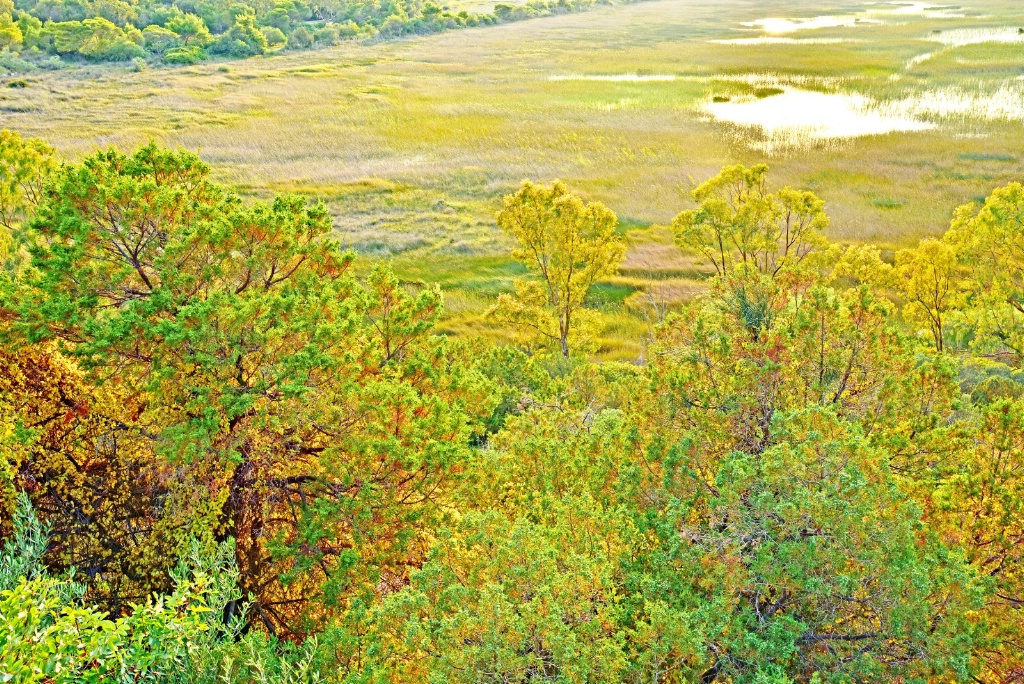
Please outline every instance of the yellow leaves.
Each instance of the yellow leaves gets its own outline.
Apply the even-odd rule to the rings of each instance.
[[[494,310],[508,322],[557,340],[563,356],[569,356],[569,336],[578,326],[577,316],[594,282],[616,272],[625,255],[626,246],[615,232],[617,221],[615,214],[599,202],[585,204],[581,198],[570,193],[563,183],[556,180],[550,188],[525,181],[518,192],[505,197],[503,210],[497,214],[498,224],[518,243],[511,255],[540,275],[542,286],[516,283],[516,300],[506,297]],[[553,332],[545,322],[544,308],[550,309],[556,326]]]
[[[925,326],[931,334],[936,348],[940,352],[944,350],[947,318],[948,312],[963,302],[968,283],[966,271],[960,263],[954,248],[945,242],[932,238],[927,238],[919,243],[918,248],[902,250],[896,254],[896,282],[900,293],[906,300],[904,315],[909,322]]]
[[[29,207],[33,206],[41,200],[42,186],[46,178],[56,167],[55,150],[39,138],[23,139],[18,133],[5,129],[0,131],[0,226],[13,229]]]
[[[850,245],[843,250],[833,270],[833,276],[838,279],[848,281],[852,286],[867,285],[873,288],[884,290],[896,287],[895,273],[893,267],[882,260],[880,249],[873,245]]]
[[[787,187],[771,194],[767,188],[767,165],[761,164],[749,169],[740,165],[725,167],[720,174],[697,187],[691,195],[700,206],[695,210],[686,210],[677,215],[672,225],[680,249],[697,253],[715,268],[717,275],[724,276],[739,267],[754,269],[774,277],[787,270],[794,270],[811,254],[828,246],[821,233],[829,224],[823,202],[812,193]]]

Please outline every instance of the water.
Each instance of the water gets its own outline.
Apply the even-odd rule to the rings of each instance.
[[[782,93],[760,99],[750,98],[737,99],[727,102],[706,102],[703,107],[714,119],[747,129],[751,135],[748,144],[767,153],[793,148],[801,148],[823,142],[896,132],[908,132],[929,130],[936,127],[934,123],[920,120],[899,110],[883,111],[869,98],[857,94],[824,93],[783,86]]]
[[[853,17],[827,16],[820,16],[806,19],[768,18],[742,23],[745,27],[759,29],[770,34],[785,34],[803,30],[810,30],[826,28],[847,27],[854,27],[857,19]]]
[[[958,47],[989,42],[1008,43],[1024,43],[1024,33],[1021,33],[1018,27],[1008,27],[1004,28],[968,29],[947,30],[927,36],[928,40],[941,43],[949,47]]]
[[[966,29],[958,29],[929,34],[925,39],[943,44],[944,48],[936,52],[929,52],[916,56],[907,62],[906,68],[911,68],[920,64],[949,49],[971,45],[987,43],[1017,43],[1024,44],[1024,35],[1018,27],[1005,27],[1003,28]]]
[[[977,88],[973,89],[955,88],[928,91],[899,100],[878,105],[877,109],[891,115],[952,122],[959,121],[987,120],[998,121],[1024,121],[1024,83],[1014,82],[1005,83],[995,89]]]
[[[833,28],[851,28],[864,24],[880,23],[889,18],[912,17],[916,16],[931,19],[954,18],[963,18],[966,14],[946,6],[937,6],[922,2],[887,2],[870,5],[865,11],[843,15],[825,15],[807,18],[795,18],[769,17],[740,24],[747,28],[760,30],[765,33],[774,35],[794,33],[798,31]]]
[[[814,38],[800,39],[787,37],[771,36],[761,36],[753,38],[743,38],[712,40],[708,42],[719,44],[732,45],[774,45],[778,44],[787,45],[821,45],[847,43],[856,42],[851,39],[841,39],[837,38],[827,39]]]

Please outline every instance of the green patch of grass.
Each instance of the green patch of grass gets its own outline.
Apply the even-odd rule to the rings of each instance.
[[[638,288],[633,286],[621,283],[615,283],[601,282],[594,285],[587,297],[587,305],[596,308],[600,309],[620,307],[630,295],[634,293]]]
[[[887,210],[902,209],[906,204],[901,200],[885,197],[873,199],[871,202],[872,206],[880,209]]]
[[[1005,162],[1012,162],[1016,161],[1016,157],[1006,154],[976,153],[960,153],[956,157],[963,160],[984,162],[986,161]]]
[[[755,97],[762,99],[776,95],[783,94],[785,91],[779,88],[769,87],[764,87],[760,88],[756,88],[753,92]]]

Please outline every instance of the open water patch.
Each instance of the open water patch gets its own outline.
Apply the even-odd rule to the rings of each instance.
[[[936,127],[934,123],[917,119],[901,112],[880,110],[872,99],[858,94],[816,92],[783,85],[779,94],[761,98],[753,97],[734,98],[724,102],[712,100],[704,103],[702,108],[717,121],[734,125],[747,132],[747,145],[768,153],[812,146],[821,143],[896,132],[910,132],[930,130]]]

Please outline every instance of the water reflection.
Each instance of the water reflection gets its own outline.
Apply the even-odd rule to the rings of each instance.
[[[896,132],[908,132],[934,129],[936,124],[920,120],[898,111],[887,112],[880,109],[870,99],[860,95],[815,92],[782,85],[780,94],[762,98],[743,98],[722,102],[715,99],[704,104],[704,109],[716,119],[748,129],[750,146],[769,153],[788,148],[799,148],[830,140],[838,140]]]

